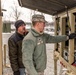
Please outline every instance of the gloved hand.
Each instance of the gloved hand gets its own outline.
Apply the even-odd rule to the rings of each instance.
[[[76,33],[71,33],[69,36],[68,34],[69,38],[69,39],[73,39],[76,38]]]
[[[16,71],[15,70],[14,75],[20,75],[19,69],[18,71]]]

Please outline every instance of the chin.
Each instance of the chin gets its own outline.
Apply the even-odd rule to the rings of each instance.
[[[40,33],[43,33],[43,31],[40,31]]]

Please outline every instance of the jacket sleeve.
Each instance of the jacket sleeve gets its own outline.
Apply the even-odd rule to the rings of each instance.
[[[22,47],[22,55],[23,63],[26,68],[27,72],[28,70],[29,75],[38,75],[38,74],[34,66],[33,59],[33,54],[35,46],[34,42],[31,40],[23,40]]]
[[[61,35],[55,36],[50,36],[49,34],[45,34],[46,43],[57,43],[62,42],[68,40],[67,36],[65,35],[63,35],[59,36]]]
[[[8,41],[9,53],[9,57],[11,65],[13,71],[18,71],[19,69],[18,63],[17,50],[17,46],[15,42],[13,40],[9,39]]]

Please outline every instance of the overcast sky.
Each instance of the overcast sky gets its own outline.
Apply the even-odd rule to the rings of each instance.
[[[9,14],[12,10],[11,9],[12,5],[14,8],[14,3],[18,6],[20,11],[21,11],[22,15],[20,16],[20,20],[21,19],[27,22],[31,22],[31,18],[34,13],[34,11],[23,7],[22,8],[18,5],[18,1],[16,0],[0,0],[2,1],[2,5],[1,3],[3,9],[6,9],[8,11],[3,11],[4,16],[9,16]],[[47,14],[45,14],[45,18],[48,22],[52,22],[53,20],[52,21],[52,16]],[[4,18],[6,17],[3,18],[7,20],[9,19],[9,17]],[[10,20],[14,20],[12,17]],[[40,12],[35,12],[38,13]],[[12,12],[12,14],[13,14],[13,13]]]

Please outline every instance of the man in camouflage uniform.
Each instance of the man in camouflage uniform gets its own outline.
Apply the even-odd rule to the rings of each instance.
[[[46,68],[47,57],[46,56],[46,43],[58,43],[64,41],[65,41],[69,38],[70,39],[72,39],[76,37],[76,34],[74,33],[70,34],[69,37],[65,35],[59,36],[52,36],[48,34],[44,33],[43,33],[45,25],[45,17],[42,15],[36,14],[38,15],[33,15],[32,17],[32,21],[33,27],[32,27],[30,32],[25,36],[27,37],[24,37],[22,45],[22,57],[24,66],[25,66],[28,73],[28,75],[44,75],[44,71]]]

